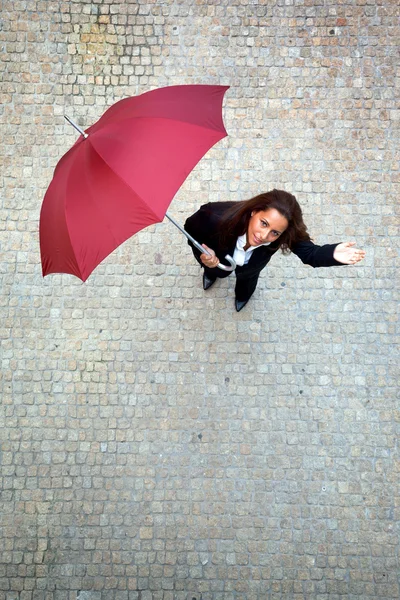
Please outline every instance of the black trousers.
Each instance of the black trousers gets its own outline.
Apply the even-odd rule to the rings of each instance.
[[[235,294],[236,299],[241,302],[249,300],[256,288],[259,276],[259,272],[255,274],[250,274],[244,269],[240,268],[235,270],[236,277]],[[232,273],[216,268],[210,268],[203,266],[206,275],[209,279],[214,280],[217,278],[223,278],[227,277]]]

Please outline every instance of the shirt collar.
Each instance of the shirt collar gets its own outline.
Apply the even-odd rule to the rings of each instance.
[[[236,245],[238,249],[244,250],[244,246],[245,246],[247,242],[247,238],[246,233],[238,237]],[[250,246],[247,251],[251,249],[254,249],[259,247],[260,246],[266,246],[270,245],[271,242],[267,242],[256,246]]]

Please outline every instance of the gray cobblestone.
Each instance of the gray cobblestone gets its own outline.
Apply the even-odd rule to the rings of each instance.
[[[398,265],[399,129],[398,88],[399,6],[394,2],[346,0],[342,3],[244,0],[197,1],[21,0],[3,2],[0,31],[2,74],[0,93],[1,162],[0,251],[1,294],[0,447],[0,600],[394,600],[399,598],[399,476]],[[204,295],[199,270],[180,234],[167,223],[152,226],[125,243],[100,265],[85,284],[63,274],[42,278],[37,234],[40,205],[57,161],[77,138],[62,118],[65,113],[87,128],[116,100],[157,87],[190,83],[228,84],[223,116],[230,135],[209,152],[180,189],[169,210],[181,221],[206,201],[246,198],[276,186],[297,194],[310,232],[318,243],[352,239],[367,250],[367,260],[353,268],[310,270],[293,257],[277,256],[269,265],[250,304],[238,315],[233,308],[233,278],[223,280]]]

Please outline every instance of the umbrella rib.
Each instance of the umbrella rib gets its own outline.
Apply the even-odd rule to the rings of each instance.
[[[210,130],[222,133],[225,133],[225,136],[228,136],[224,123],[222,123],[222,129],[219,127],[214,127],[211,125],[204,125],[183,119],[179,118],[175,118],[166,116],[148,116],[144,115],[132,116],[130,115],[119,120],[118,123],[126,121],[131,121],[134,119],[156,119],[165,121],[166,120],[172,121],[180,123],[184,123],[205,130]],[[103,131],[107,129],[108,123],[105,122]],[[113,121],[109,124],[111,125],[115,124],[115,121]]]
[[[106,160],[96,149],[92,144],[92,146],[96,152],[96,153],[100,158],[107,166],[113,173],[126,187],[134,192],[136,196],[146,208],[155,218],[160,220],[160,222],[163,220],[163,217],[160,219],[159,215],[157,215],[154,211],[137,192],[137,191],[132,188],[123,177],[110,166]]]
[[[123,177],[112,168],[107,161],[97,150],[93,144],[91,144],[91,148],[95,151],[97,155],[103,163],[107,165],[107,166],[113,174],[115,176],[130,190],[134,192],[137,198],[151,215],[160,222],[163,220],[163,217],[160,218],[154,211],[135,190],[132,189],[132,188]],[[100,214],[105,226],[110,233],[113,239],[116,244],[120,245],[123,242],[119,242],[116,238],[113,230],[111,226],[110,227],[110,222],[101,210],[101,209],[98,205],[94,196],[91,196],[90,199],[94,206],[95,210]],[[144,225],[142,229],[145,227]]]
[[[150,117],[153,119],[157,119],[163,121],[167,120],[172,122],[185,123],[193,127],[206,131],[212,131],[221,134],[220,140],[228,135],[223,125],[223,130],[204,126],[199,124],[168,117]],[[130,189],[133,189],[123,176],[119,173],[109,164],[107,160],[97,149],[95,145],[88,135],[88,139],[91,143],[92,148],[100,158],[114,174],[122,182]],[[136,190],[133,190],[136,195],[138,200],[140,200],[142,204],[146,209],[148,213],[152,215],[157,222],[163,222],[164,214],[160,215],[155,212],[152,206],[148,204]],[[120,120],[119,125],[125,121],[130,121],[133,119],[146,119],[151,118],[146,116],[139,116],[135,117],[128,117]],[[105,125],[103,131],[106,131],[108,125]],[[189,174],[188,172],[185,178],[186,179]],[[199,162],[200,158],[196,163],[197,164]],[[207,149],[210,150],[212,146]],[[175,194],[174,194],[171,199],[172,200]],[[142,228],[147,226],[145,224]]]

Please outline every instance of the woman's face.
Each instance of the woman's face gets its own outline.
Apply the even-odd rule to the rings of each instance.
[[[288,228],[288,222],[286,218],[274,208],[270,208],[264,211],[252,212],[247,231],[247,241],[250,246],[258,246],[267,242],[272,242],[277,239]]]

